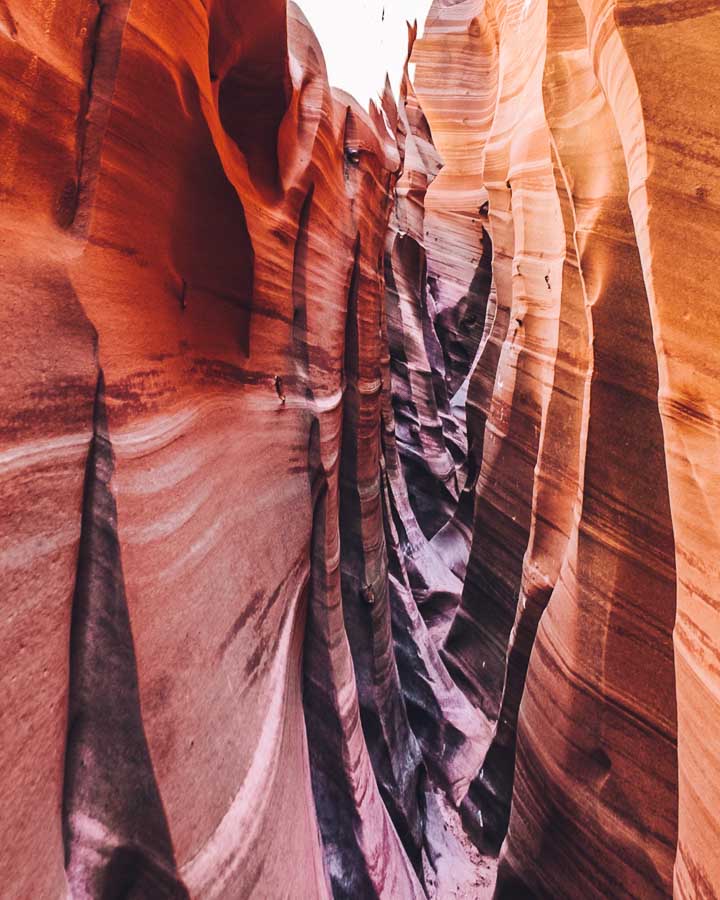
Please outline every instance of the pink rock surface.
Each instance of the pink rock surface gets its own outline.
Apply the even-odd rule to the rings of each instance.
[[[711,509],[719,469],[711,438],[714,402],[708,385],[717,346],[712,327],[701,334],[693,323],[714,295],[697,266],[677,266],[677,222],[667,214],[668,200],[688,222],[682,236],[695,235],[692,258],[718,226],[709,165],[719,132],[713,115],[702,119],[703,150],[690,146],[711,90],[701,74],[717,27],[717,11],[666,4],[435,2],[424,39],[416,45],[417,91],[441,150],[446,133],[458,154],[480,137],[479,168],[458,167],[457,197],[468,198],[487,188],[497,303],[469,390],[469,443],[481,451],[471,553],[462,601],[445,645],[450,670],[496,725],[493,742],[465,803],[466,821],[482,819],[476,836],[493,847],[502,839],[513,800],[497,892],[511,896],[520,888],[551,896],[715,896],[718,821],[710,811],[718,772],[716,735],[706,723],[717,699],[712,660],[720,629],[710,610],[718,586],[709,543],[714,526],[689,528]],[[488,122],[461,116],[480,96],[487,96]],[[682,71],[677,88],[666,89],[674,70]],[[691,359],[687,349],[696,342],[706,349]],[[673,166],[684,166],[683,177],[673,181]]]
[[[720,234],[716,62],[720,16],[715,4],[578,0],[434,0],[422,40],[410,28],[410,61],[397,100],[389,89],[367,110],[329,86],[321,49],[299,8],[280,0],[257,6],[224,0],[0,2],[0,270],[2,274],[0,409],[0,717],[0,894],[9,898],[469,897],[490,895],[493,863],[468,848],[458,822],[486,854],[501,854],[496,896],[710,898],[720,894],[719,434],[716,238]]]
[[[377,272],[399,160],[394,136],[348,98],[330,93],[320,50],[300,12],[278,1],[258,12],[229,3],[178,2],[171,11],[147,3],[103,3],[92,18],[80,2],[38,7],[3,4],[4,153],[2,266],[9,296],[3,417],[4,601],[4,689],[3,794],[12,798],[2,816],[2,881],[12,897],[93,896],[275,896],[300,876],[293,896],[328,896],[331,882],[353,892],[421,897],[420,751],[407,723],[392,650],[378,465],[380,448],[382,278]],[[362,620],[349,643],[343,616],[361,601],[341,592],[341,576],[376,591],[377,603],[355,612]],[[361,708],[392,738],[365,741]],[[345,550],[338,525],[347,517]]]

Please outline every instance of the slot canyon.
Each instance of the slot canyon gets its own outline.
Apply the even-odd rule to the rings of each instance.
[[[300,6],[279,0],[0,0],[0,688],[0,899],[5,900],[207,900],[630,898],[720,899],[720,2],[716,0],[433,0],[426,21],[408,27],[406,69],[367,107],[331,83],[320,43]]]

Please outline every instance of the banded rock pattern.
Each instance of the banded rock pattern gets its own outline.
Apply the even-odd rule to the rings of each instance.
[[[709,86],[710,47],[718,45],[716,4],[545,2],[435,2],[431,8],[425,37],[415,46],[416,89],[442,153],[446,145],[459,156],[456,207],[487,189],[497,307],[486,320],[487,337],[468,391],[468,439],[479,458],[471,555],[462,600],[443,649],[450,671],[495,725],[483,767],[463,804],[466,822],[481,843],[496,850],[504,837],[498,895],[715,897],[720,890],[718,818],[711,810],[720,776],[713,711],[720,697],[715,674],[720,625],[713,611],[719,581],[712,541],[720,463],[714,445],[717,346],[709,311],[716,308],[715,286],[704,279],[714,253],[706,249],[703,264],[678,268],[677,219],[666,215],[669,199],[683,222],[681,245],[694,260],[718,230],[717,173],[710,171],[720,135],[716,117],[703,112],[716,88]],[[483,97],[487,116],[465,116]],[[688,348],[696,343],[702,349],[692,363]],[[663,98],[677,70],[669,105]]]
[[[501,856],[496,896],[706,898],[720,894],[720,629],[717,279],[708,277],[720,224],[715,50],[720,43],[718,4],[609,0],[434,0],[423,38],[409,30],[416,76],[366,110],[328,83],[321,49],[298,7],[278,0],[259,6],[227,0],[0,1],[0,265],[3,277],[0,443],[1,715],[0,881],[3,897],[479,897],[488,892],[482,879],[459,884],[468,861],[448,829],[434,791],[443,790],[479,847]]]
[[[397,143],[377,107],[369,113],[328,87],[322,53],[300,11],[276,0],[260,9],[232,2],[90,3],[80,0],[31,4],[2,3],[2,269],[5,288],[2,438],[3,715],[0,880],[7,897],[191,896],[196,897],[374,895],[421,897],[426,788],[421,748],[409,726],[394,654],[384,538],[381,425],[384,405],[382,255],[400,159]],[[424,631],[417,652],[432,653],[445,693],[453,687]],[[459,715],[473,722],[472,706],[458,694]]]

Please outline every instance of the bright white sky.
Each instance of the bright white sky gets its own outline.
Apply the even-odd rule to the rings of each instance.
[[[375,99],[383,89],[386,71],[390,74],[393,90],[397,93],[407,50],[407,34],[406,21],[417,21],[421,35],[432,0],[296,0],[311,24],[322,46],[331,85],[347,91],[366,107],[369,99]]]

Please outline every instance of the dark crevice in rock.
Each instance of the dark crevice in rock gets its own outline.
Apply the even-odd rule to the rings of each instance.
[[[350,649],[342,627],[343,612],[338,568],[328,564],[328,546],[334,546],[333,515],[337,516],[337,507],[331,503],[330,474],[325,468],[322,455],[320,422],[314,417],[310,430],[308,464],[313,512],[311,547],[311,583],[304,651],[304,704],[314,800],[332,894],[336,898],[375,897],[377,892],[374,874],[370,870],[365,852],[361,803],[358,794],[357,773],[351,769],[360,761],[351,758],[350,749],[356,743],[352,733],[359,727],[359,709],[348,710],[343,707],[336,678],[327,674],[338,669],[351,674]],[[361,246],[359,236],[355,245],[348,289],[348,309],[357,309],[357,296],[359,287]],[[357,346],[357,336],[351,332],[345,339],[352,346]]]
[[[413,590],[413,583],[417,589],[422,580],[412,557],[427,554],[429,545],[422,546],[418,527],[414,525],[416,545],[408,534],[408,528],[413,526],[414,520],[406,524],[405,519],[412,516],[406,496],[402,496],[402,473],[392,434],[386,428],[383,433],[384,455],[383,495],[385,535],[389,559],[389,586],[395,655],[409,722],[422,750],[424,761],[435,784],[459,802],[480,763],[483,732],[482,723],[470,704],[450,678],[420,613]]]
[[[141,711],[136,657],[126,596],[117,528],[117,511],[111,485],[115,462],[108,432],[102,371],[98,380],[94,411],[94,431],[86,467],[80,547],[71,625],[69,707],[63,798],[63,819],[67,875],[74,898],[170,898],[180,900],[189,896],[177,875],[173,847],[145,733]]]
[[[326,549],[332,527],[332,512],[328,510],[328,476],[322,461],[320,425],[314,418],[310,430],[308,457],[313,513],[311,544],[311,580],[303,659],[303,698],[314,801],[332,893],[337,898],[372,897],[375,893],[359,839],[362,825],[354,791],[345,766],[337,763],[347,757],[347,737],[341,709],[333,680],[330,676],[339,651],[331,642],[333,618],[338,612],[331,606],[337,574],[327,568]]]
[[[355,115],[349,106],[346,111],[345,123],[343,137],[343,168],[345,180],[349,181],[351,169],[356,169],[360,166],[361,150],[359,143],[359,129]]]
[[[446,389],[450,398],[454,396],[469,373],[482,337],[492,280],[492,242],[488,231],[483,228],[481,255],[473,277],[466,292],[455,306],[439,313],[435,320],[435,330],[444,358],[444,367],[446,374]]]
[[[305,386],[305,398],[312,402],[313,396],[309,373],[309,345],[307,329],[307,299],[308,247],[310,236],[310,217],[313,201],[314,185],[311,185],[301,206],[293,263],[293,322],[292,327],[293,355],[298,383]]]
[[[62,228],[71,228],[74,235],[84,239],[88,237],[97,186],[100,175],[103,144],[110,117],[124,33],[132,0],[97,0],[98,10],[93,28],[89,30],[88,47],[87,81],[77,121],[76,141],[77,179],[73,192],[73,182],[66,182],[58,204],[57,219]]]
[[[378,461],[376,480],[371,486],[361,460],[360,425],[366,396],[360,390],[364,310],[359,305],[359,242],[349,296],[346,325],[344,370],[347,381],[343,419],[342,454],[340,469],[340,517],[343,614],[356,673],[362,726],[380,792],[400,838],[418,874],[422,873],[421,851],[423,826],[422,789],[424,770],[420,749],[410,728],[400,686],[393,646],[388,588],[386,547],[383,542],[370,554],[362,535],[370,516],[382,517],[382,507],[362,496],[380,489],[380,445],[374,448]]]

